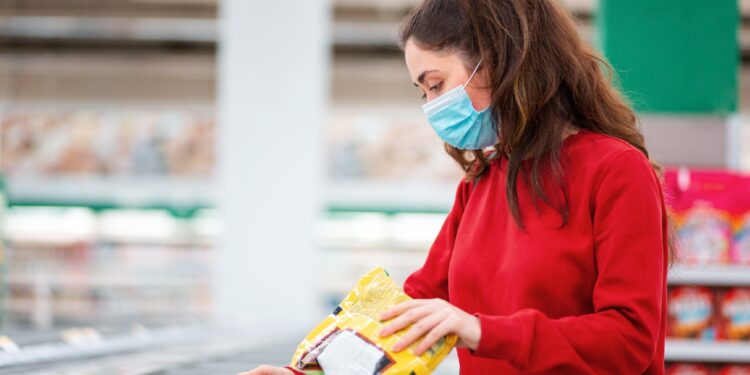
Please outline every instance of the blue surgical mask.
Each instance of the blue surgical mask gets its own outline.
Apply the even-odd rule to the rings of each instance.
[[[491,121],[491,114],[488,107],[480,111],[475,110],[465,88],[476,73],[482,61],[480,61],[465,84],[459,86],[426,103],[422,107],[428,121],[439,137],[450,145],[463,150],[476,150],[495,145],[499,141],[497,132]]]

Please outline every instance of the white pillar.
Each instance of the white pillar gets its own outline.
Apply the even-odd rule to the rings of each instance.
[[[315,286],[313,227],[322,210],[320,188],[322,177],[321,135],[323,118],[328,101],[329,31],[329,5],[327,0],[277,0],[269,1],[222,0],[220,6],[219,83],[218,189],[217,195],[223,226],[215,286],[216,317],[229,324],[261,322],[266,329],[298,329],[303,333],[320,317]]]

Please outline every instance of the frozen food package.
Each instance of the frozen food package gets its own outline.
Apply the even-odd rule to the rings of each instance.
[[[290,366],[307,374],[346,375],[417,375],[430,374],[449,353],[455,345],[458,339],[454,334],[443,337],[422,354],[418,356],[413,353],[420,341],[397,353],[389,349],[408,331],[408,327],[388,337],[382,337],[377,333],[388,323],[380,321],[379,316],[392,306],[411,299],[400,287],[396,285],[384,269],[377,268],[363,276],[355,286],[328,317],[316,326],[299,345],[293,356]]]

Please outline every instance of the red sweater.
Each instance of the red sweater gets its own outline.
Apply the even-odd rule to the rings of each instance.
[[[561,156],[568,193],[569,221],[562,229],[558,229],[561,219],[555,210],[540,202],[535,210],[529,186],[523,183],[518,184],[519,204],[526,232],[515,224],[506,200],[506,158],[496,158],[472,190],[472,183],[460,182],[454,204],[429,252],[425,264],[407,279],[404,286],[406,293],[415,298],[441,298],[480,318],[482,335],[477,351],[458,349],[461,374],[505,374],[528,373],[563,374],[663,374],[666,308],[667,220],[660,182],[645,156],[624,141],[583,130],[564,139]],[[546,189],[559,203],[563,194],[547,185]]]

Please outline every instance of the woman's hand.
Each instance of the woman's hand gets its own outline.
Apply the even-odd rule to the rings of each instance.
[[[467,313],[442,299],[417,299],[401,303],[393,307],[381,315],[381,320],[393,320],[379,332],[382,337],[386,337],[413,324],[409,330],[391,349],[397,352],[403,350],[420,338],[425,337],[414,353],[419,356],[442,337],[449,334],[456,334],[459,338],[458,347],[467,347],[474,350],[478,347],[481,336],[481,328],[479,319],[475,316]]]
[[[293,372],[290,370],[285,368],[266,365],[262,365],[248,372],[244,372],[237,375],[293,375]]]

